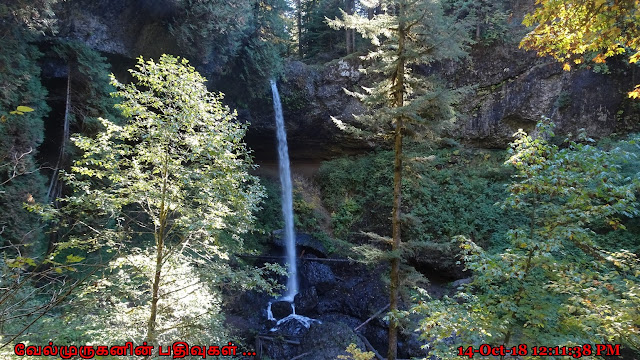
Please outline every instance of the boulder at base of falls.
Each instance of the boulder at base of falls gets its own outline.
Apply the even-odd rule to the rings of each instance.
[[[311,287],[302,291],[295,296],[294,301],[296,312],[297,314],[306,316],[311,317],[318,315],[316,309],[318,302],[318,295],[315,287]]]
[[[347,355],[346,348],[352,343],[362,350],[366,349],[363,342],[349,326],[343,323],[336,323],[328,322],[326,323],[313,323],[307,331],[297,336],[279,333],[279,331],[268,335],[261,335],[258,339],[260,354],[263,358],[267,357],[273,359],[290,359],[296,357],[307,360],[335,360],[338,355]]]
[[[337,323],[327,322],[320,324],[314,324],[302,339],[301,344],[302,349],[301,353],[308,353],[303,359],[312,360],[332,360],[336,359],[338,355],[347,355],[346,348],[353,342],[357,347],[364,351],[366,348],[363,342],[350,327],[343,323]]]
[[[300,269],[300,273],[303,286],[309,286],[316,287],[316,290],[321,294],[325,293],[334,287],[336,282],[336,278],[333,272],[329,266],[318,261],[308,260],[316,257],[309,254],[301,264]]]
[[[294,316],[289,318],[284,319],[282,323],[278,325],[276,330],[271,332],[275,336],[281,336],[293,338],[299,338],[305,335],[309,331],[309,327],[315,322],[311,320],[300,320],[298,316]]]
[[[287,301],[276,301],[271,304],[271,309],[273,316],[276,320],[279,320],[284,318],[292,314],[293,313],[293,309],[291,303]]]

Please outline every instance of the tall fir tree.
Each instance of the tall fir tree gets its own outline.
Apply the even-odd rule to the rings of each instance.
[[[436,123],[453,118],[452,105],[457,93],[440,85],[435,78],[422,75],[416,68],[438,62],[456,60],[466,55],[465,47],[469,42],[467,24],[445,15],[439,1],[426,0],[400,0],[396,1],[362,2],[369,8],[380,8],[381,13],[371,17],[363,15],[342,13],[342,19],[331,20],[329,24],[336,28],[354,29],[365,38],[370,39],[374,49],[362,58],[369,64],[364,71],[380,78],[371,88],[364,88],[364,93],[348,92],[362,101],[370,109],[369,113],[356,117],[357,122],[364,125],[364,129],[350,126],[336,118],[337,126],[357,132],[392,139],[394,151],[393,177],[393,197],[391,250],[389,338],[388,360],[397,359],[398,313],[400,282],[401,248],[403,153],[403,138],[407,132],[433,131]]]
[[[489,1],[491,0],[444,0],[443,4],[446,13],[455,13],[459,18],[463,18],[471,23],[473,36],[475,41],[486,44],[503,39],[507,32],[507,21],[510,15],[507,4],[505,0]]]
[[[283,0],[268,0],[255,3],[252,9],[254,21],[249,28],[247,37],[237,55],[230,64],[230,70],[220,83],[233,83],[230,78],[239,77],[241,81],[241,87],[236,86],[232,88],[238,93],[228,94],[240,99],[246,97],[248,91],[250,98],[260,97],[267,88],[268,80],[283,71],[283,55],[286,51],[287,35],[285,31],[286,26],[283,17],[284,12],[288,10],[288,4]]]
[[[209,65],[217,73],[224,71],[228,61],[234,58],[242,47],[255,20],[253,11],[254,1],[244,0],[230,2],[218,0],[171,0],[172,4],[175,8],[175,15],[170,25],[170,30],[175,37],[179,47],[194,61]]]
[[[334,18],[340,15],[340,9],[344,7],[343,0],[315,0],[304,2],[304,19],[303,17],[304,30],[301,34],[305,59],[314,58],[322,53],[325,61],[328,53],[329,56],[336,54],[345,37],[340,31],[330,28],[324,19],[329,18]]]

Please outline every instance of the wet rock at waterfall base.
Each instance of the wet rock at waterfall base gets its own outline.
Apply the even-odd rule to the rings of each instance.
[[[318,295],[315,287],[311,287],[303,291],[296,295],[294,301],[296,313],[302,315],[312,317],[317,315],[316,307],[318,303]]]
[[[310,330],[306,325],[312,326],[312,324],[305,324],[304,322],[300,321],[294,317],[290,317],[292,318],[284,319],[282,323],[277,326],[277,330],[273,331],[274,336],[302,337]]]
[[[317,306],[317,310],[319,314],[332,313],[343,313],[345,307],[344,306],[345,293],[343,288],[335,288],[319,297],[319,301]]]
[[[286,301],[277,301],[271,304],[271,309],[273,316],[276,320],[279,320],[284,318],[292,314],[293,314],[293,310],[292,305],[290,302]]]
[[[363,322],[360,318],[350,316],[337,313],[330,313],[328,314],[322,314],[317,318],[323,322],[332,323],[341,323],[346,325],[350,328],[355,328]]]
[[[267,357],[273,359],[290,359],[300,355],[300,359],[311,360],[335,360],[338,355],[347,355],[345,350],[352,342],[360,349],[366,349],[364,342],[358,336],[349,326],[341,322],[335,323],[329,322],[320,324],[316,323],[312,324],[309,329],[304,329],[305,333],[299,336],[291,335],[287,335],[279,331],[269,336],[263,336],[260,341],[260,346],[262,350],[261,354],[263,358]]]
[[[331,268],[327,265],[316,261],[307,260],[302,262],[300,269],[300,273],[303,281],[307,286],[314,286],[319,293],[325,293],[335,286],[336,278]],[[309,259],[314,255],[308,255]]]
[[[380,294],[386,294],[386,289],[383,283],[378,279],[365,279],[350,287],[345,300],[346,313],[355,316],[361,316],[374,313],[387,305],[388,301],[385,297],[378,296]]]
[[[295,343],[295,340],[286,339],[282,337],[274,336],[263,336],[258,338],[258,344],[257,348],[259,352],[259,358],[266,359],[291,359],[300,354],[299,345]]]

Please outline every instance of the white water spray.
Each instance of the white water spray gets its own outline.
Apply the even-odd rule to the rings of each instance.
[[[282,210],[284,218],[285,226],[284,232],[287,255],[288,277],[286,293],[281,300],[293,302],[295,296],[298,292],[296,249],[293,214],[292,185],[288,149],[282,109],[281,102],[275,80],[270,80],[272,92],[276,122],[277,131],[279,162],[279,172],[282,190]]]
[[[305,328],[309,329],[311,324],[316,323],[323,323],[319,320],[313,319],[305,316],[299,315],[295,313],[295,305],[291,302],[292,313],[285,317],[279,320],[274,317],[272,310],[272,302],[269,302],[267,309],[267,319],[276,322],[276,325],[269,331],[273,332],[278,330],[278,326],[285,323],[289,321],[296,321],[300,324],[302,324]]]

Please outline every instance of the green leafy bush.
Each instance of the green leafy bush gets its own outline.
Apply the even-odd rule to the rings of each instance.
[[[620,217],[637,217],[639,212],[636,195],[640,186],[637,176],[627,177],[622,174],[620,164],[634,156],[618,147],[607,151],[597,148],[591,139],[582,136],[580,142],[568,141],[562,149],[548,140],[553,136],[549,123],[539,123],[539,136],[535,139],[519,131],[507,163],[516,169],[517,173],[509,187],[510,195],[503,203],[503,208],[525,215],[528,221],[520,224],[509,224],[511,230],[504,235],[510,246],[504,250],[492,253],[484,250],[473,240],[459,238],[463,253],[462,259],[474,276],[473,282],[459,290],[456,298],[421,302],[413,309],[426,315],[419,328],[425,340],[449,338],[454,335],[451,341],[433,341],[434,355],[446,358],[460,345],[503,344],[508,348],[521,343],[533,344],[552,343],[561,346],[601,343],[623,343],[632,348],[640,349],[640,334],[637,327],[640,320],[637,310],[640,305],[640,262],[635,254],[619,246],[600,248],[594,228],[604,223],[613,228],[621,227]],[[536,358],[531,352],[522,358]],[[632,140],[627,145],[636,145],[638,140]]]

